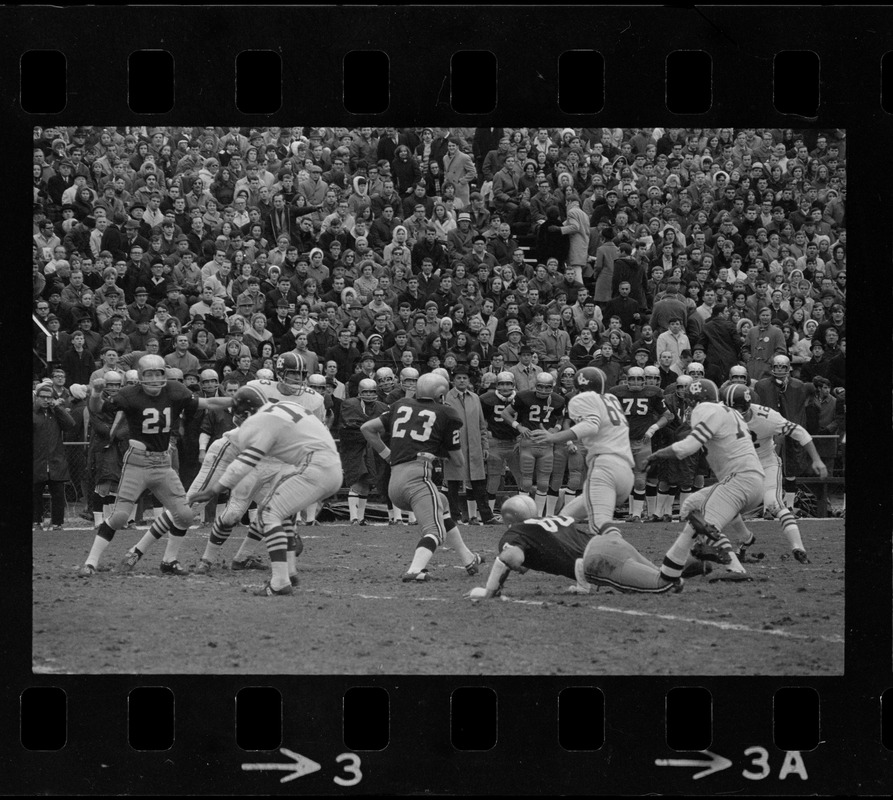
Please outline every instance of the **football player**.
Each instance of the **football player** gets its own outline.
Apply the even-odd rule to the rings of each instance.
[[[498,597],[510,572],[526,573],[530,569],[575,580],[569,591],[576,593],[589,593],[592,585],[610,587],[625,592],[656,593],[683,590],[683,576],[704,574],[710,571],[710,565],[686,554],[684,569],[677,575],[657,567],[623,539],[616,527],[599,536],[579,530],[574,519],[568,516],[537,518],[535,504],[528,496],[519,495],[506,500],[502,507],[503,519],[509,526],[499,541],[498,551],[485,586],[472,589],[466,596],[477,600]]]
[[[482,409],[489,433],[489,455],[487,463],[487,494],[491,511],[495,511],[496,494],[508,466],[520,490],[522,484],[517,443],[519,433],[505,419],[502,414],[503,410],[511,404],[515,396],[514,376],[510,372],[504,371],[497,374],[495,388],[484,393],[480,398]]]
[[[672,518],[672,506],[678,491],[679,495],[680,509],[692,491],[693,487],[703,488],[704,478],[698,471],[701,455],[697,453],[691,456],[678,460],[662,460],[658,466],[658,485],[657,504],[654,515],[649,521],[671,522]],[[676,380],[665,392],[664,399],[666,407],[671,414],[671,421],[665,429],[670,444],[684,439],[691,432],[690,419],[692,407],[688,400],[688,389],[693,379],[687,375],[679,375]]]
[[[255,388],[245,386],[238,391],[233,401],[236,412],[247,417],[239,427],[225,434],[238,453],[222,476],[191,497],[196,503],[210,499],[224,489],[232,490],[265,462],[281,461],[280,474],[268,494],[258,506],[257,523],[262,531],[270,558],[272,575],[263,588],[254,593],[261,596],[292,595],[296,576],[291,572],[287,554],[287,522],[308,505],[319,501],[337,492],[341,484],[341,461],[336,443],[326,427],[318,418],[292,399],[265,403]]]
[[[396,379],[393,370],[389,367],[381,367],[376,372],[374,378],[378,387],[378,399],[387,404],[387,398],[393,392],[396,387]]]
[[[618,398],[614,395],[605,393],[605,374],[597,367],[585,367],[576,373],[574,379],[577,392],[568,403],[567,415],[574,424],[563,432],[532,431],[531,438],[557,445],[577,440],[585,447],[588,471],[584,493],[564,508],[564,514],[580,520],[588,519],[590,533],[594,535],[618,531],[613,523],[614,510],[617,504],[625,501],[633,487],[633,459],[630,447],[629,428]]]
[[[449,389],[449,382],[440,375],[430,373],[421,376],[417,382],[415,397],[398,401],[376,418],[364,423],[361,429],[363,435],[377,454],[391,464],[391,479],[387,490],[395,506],[412,509],[421,527],[422,535],[407,573],[402,578],[403,582],[424,582],[431,579],[427,566],[437,547],[444,543],[456,550],[468,574],[476,575],[483,560],[479,554],[473,553],[465,545],[456,522],[452,519],[444,494],[438,490],[431,477],[436,459],[447,458],[459,469],[464,465],[459,433],[462,423],[458,412],[443,403],[444,395]],[[390,435],[390,448],[382,439],[383,435]]]
[[[536,484],[536,508],[539,515],[554,514],[558,498],[558,492],[551,493],[549,482],[553,467],[553,446],[544,442],[533,442],[530,437],[532,430],[557,431],[561,429],[565,399],[555,392],[555,379],[549,372],[541,372],[535,377],[535,389],[516,392],[511,403],[502,410],[501,414],[504,420],[519,433],[519,465],[521,476],[520,490],[529,495],[534,491],[534,479]]]
[[[358,385],[359,396],[343,400],[341,417],[340,449],[345,467],[344,480],[349,487],[348,500],[351,525],[366,525],[365,516],[368,495],[376,485],[383,486],[381,482],[383,462],[376,454],[361,431],[364,424],[385,412],[388,407],[378,399],[378,388],[376,382],[369,378],[363,378]]]
[[[158,355],[146,354],[137,363],[140,384],[121,388],[114,396],[104,396],[105,382],[103,378],[93,380],[88,406],[91,414],[122,411],[129,430],[130,446],[124,457],[117,498],[111,513],[99,526],[88,558],[78,574],[84,578],[95,574],[102,554],[118,530],[125,526],[135,503],[144,490],[149,489],[162,504],[165,510],[161,516],[155,519],[135,550],[141,557],[151,543],[169,533],[167,547],[161,565],[162,574],[187,575],[177,559],[182,540],[193,519],[182,484],[171,463],[171,429],[183,411],[199,408],[227,408],[233,403],[231,398],[198,398],[182,384],[167,381],[165,361]]]
[[[117,495],[124,455],[126,451],[129,432],[122,412],[107,411],[91,414],[89,420],[90,428],[88,454],[88,471],[92,478],[94,495],[93,500],[93,509],[94,525],[98,527],[103,521],[106,512],[114,503]],[[123,375],[113,370],[104,375],[105,382],[104,395],[106,399],[114,397],[123,386]]]
[[[657,477],[648,481],[646,472],[639,468],[651,451],[651,440],[655,433],[667,425],[672,415],[667,410],[663,400],[663,391],[657,386],[646,386],[645,371],[639,367],[630,367],[627,373],[627,386],[614,386],[610,391],[618,400],[628,424],[631,448],[636,467],[634,467],[634,484],[628,521],[634,523],[641,522],[644,509],[646,496],[650,497],[651,510],[652,514],[656,513]]]
[[[772,358],[770,367],[771,375],[759,380],[754,388],[755,394],[760,404],[778,411],[788,420],[802,426],[806,423],[806,403],[815,393],[815,387],[812,382],[805,382],[791,376],[791,360],[787,355],[779,354]],[[803,457],[803,449],[789,436],[783,440],[782,460],[784,467],[784,491],[785,507],[793,508],[796,491],[796,477],[806,466]]]
[[[412,367],[405,367],[400,372],[400,380],[399,385],[396,384],[384,402],[389,405],[398,400],[406,398],[411,398],[415,396],[415,390],[419,374],[418,370]]]
[[[779,435],[792,438],[804,448],[812,460],[812,469],[821,478],[827,477],[827,468],[820,457],[809,433],[802,427],[786,419],[776,411],[753,402],[751,390],[745,385],[731,383],[721,395],[724,403],[741,414],[751,433],[757,455],[764,470],[763,506],[780,523],[794,557],[801,565],[810,563],[805,550],[794,514],[784,503],[781,460],[776,451],[775,436]],[[742,559],[747,548],[754,544],[755,538],[752,533],[748,540],[740,543],[738,557]]]
[[[557,495],[556,510],[564,507],[566,493],[570,492],[571,496],[578,496],[581,491],[583,474],[585,465],[585,452],[577,442],[568,442],[563,446],[553,447],[553,467],[549,485],[549,495],[546,502],[547,513],[549,509],[549,497]],[[574,388],[574,379],[577,369],[572,366],[563,369],[560,373],[559,393],[567,402],[576,392]],[[562,420],[562,428],[570,427],[570,421],[566,416],[566,405]]]
[[[686,521],[683,532],[696,532],[715,542],[722,552],[726,570],[722,578],[749,580],[724,531],[736,532],[745,541],[749,534],[741,517],[743,513],[758,506],[762,501],[764,473],[746,426],[738,413],[720,402],[718,388],[711,380],[694,380],[689,387],[689,398],[694,407],[690,419],[692,431],[684,440],[654,452],[648,458],[649,464],[665,459],[680,459],[692,455],[706,446],[708,463],[716,476],[717,484],[693,493],[683,504],[680,515]],[[673,569],[682,569],[682,562],[677,562]]]

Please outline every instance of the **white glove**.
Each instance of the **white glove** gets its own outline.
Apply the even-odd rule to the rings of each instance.
[[[82,400],[86,398],[87,394],[87,387],[81,384],[72,384],[69,389],[73,397],[78,400]]]

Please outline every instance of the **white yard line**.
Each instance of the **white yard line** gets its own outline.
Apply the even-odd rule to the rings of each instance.
[[[767,629],[757,629],[737,623],[715,621],[689,617],[629,609],[624,609],[601,605],[587,606],[598,611],[654,618],[672,622],[681,622],[718,628],[719,629],[805,640],[817,638],[831,643],[844,644],[843,637],[835,635],[812,635],[796,633],[777,628]],[[372,600],[407,600],[406,596],[383,596],[363,594],[356,594],[351,596]],[[503,596],[502,601],[526,605],[543,606],[549,604],[549,601],[539,601],[515,599]],[[456,598],[430,597],[414,597],[413,601],[453,602]],[[325,592],[326,595],[335,596],[333,593]]]

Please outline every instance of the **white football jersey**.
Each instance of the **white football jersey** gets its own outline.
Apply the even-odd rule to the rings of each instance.
[[[582,446],[586,448],[589,458],[601,454],[611,454],[619,456],[628,462],[631,468],[634,464],[629,437],[629,427],[618,399],[612,394],[601,395],[590,391],[579,393],[571,398],[567,407],[567,414],[574,424],[583,426],[576,431]]]
[[[692,433],[682,441],[672,446],[684,455],[689,455],[706,446],[708,463],[720,482],[733,473],[748,471],[757,471],[761,475],[765,475],[758,458],[747,426],[740,414],[729,407],[718,403],[703,402],[695,406],[691,415]]]
[[[256,379],[245,384],[260,391],[269,402],[278,402],[286,399],[299,404],[323,422],[325,421],[325,412],[323,396],[309,387],[305,387],[299,392],[286,384],[265,379]]]
[[[228,437],[240,452],[227,470],[222,479],[223,486],[234,487],[249,471],[256,468],[264,460],[275,459],[288,465],[299,466],[314,452],[323,451],[338,455],[337,446],[329,431],[321,421],[290,398],[279,402],[271,402],[264,405],[254,414],[247,418],[240,427],[228,432]]]
[[[750,419],[746,421],[747,426],[754,436],[754,445],[758,457],[762,464],[774,465],[777,460],[774,437],[778,435],[789,436],[802,445],[812,442],[812,437],[805,429],[787,419],[777,411],[768,407],[752,403],[750,407],[753,413]]]

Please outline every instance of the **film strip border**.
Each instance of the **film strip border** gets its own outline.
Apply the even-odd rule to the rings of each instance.
[[[296,784],[309,791],[340,791],[352,777],[350,751],[361,757],[362,791],[519,792],[712,792],[745,788],[751,793],[883,793],[893,769],[884,714],[889,713],[890,663],[889,492],[887,470],[867,469],[852,494],[847,543],[847,675],[845,679],[748,678],[710,679],[412,679],[155,679],[30,675],[30,616],[12,602],[8,635],[0,644],[9,677],[3,695],[3,751],[14,768],[9,786],[20,791],[275,791],[286,770],[243,770],[243,763],[299,763],[286,753],[242,751],[236,738],[236,700],[240,689],[271,686],[281,694],[281,747],[321,765]],[[837,125],[849,129],[853,253],[865,263],[890,263],[889,233],[873,231],[881,208],[889,219],[890,159],[860,160],[870,141],[890,141],[889,93],[882,92],[892,46],[889,9],[588,9],[555,7],[524,9],[375,9],[369,8],[245,9],[2,9],[0,87],[12,135],[28,140],[32,125],[72,118],[135,124],[182,122],[184,114],[251,125],[271,118],[239,106],[235,61],[243,51],[274,51],[281,65],[281,118],[374,123],[482,124],[516,118],[576,125],[608,119],[627,125],[653,124],[656,110],[682,125],[722,119],[724,124]],[[130,107],[128,62],[134,52],[161,50],[173,57],[173,103],[169,112],[140,113]],[[56,113],[28,113],[21,105],[23,57],[31,51],[55,51],[65,54],[65,106]],[[458,116],[448,88],[455,51],[493,55],[496,104]],[[713,737],[683,741],[699,750],[674,752],[666,737],[668,693],[679,688],[710,691]],[[711,61],[712,103],[681,114],[667,107],[669,57],[684,51],[706,53]],[[352,115],[345,105],[345,60],[350,52],[385,52],[389,77],[387,101]],[[818,715],[818,748],[784,751],[773,727],[773,702],[781,689],[814,689],[819,702],[805,701],[811,721]],[[602,693],[602,747],[574,751],[560,738],[562,694],[571,689]],[[172,748],[140,751],[129,741],[128,712],[144,701],[163,710],[158,695],[131,694],[146,686],[171,691],[174,721]],[[348,736],[351,689],[373,684],[387,692],[387,747],[367,752]],[[793,108],[773,101],[777,56],[794,51],[818,56],[819,103]],[[453,739],[456,692],[462,688],[494,692],[493,700],[475,697],[476,707],[494,706],[496,744],[489,749],[460,750]],[[604,59],[603,90],[583,88],[596,103],[577,113],[560,99],[562,54],[588,51]],[[25,694],[33,689],[61,689],[67,722],[61,750],[28,750],[28,702],[47,709],[50,734],[54,700]],[[877,342],[871,354],[889,365],[889,323],[879,316],[854,322],[854,335]],[[852,398],[853,436],[859,437],[859,420],[890,419],[888,401]],[[28,576],[6,575],[3,599],[28,597]],[[717,762],[719,756],[735,765],[695,780],[708,766],[657,764],[677,760]],[[598,693],[575,708],[595,721],[588,744],[598,744]],[[30,543],[25,538],[5,545],[18,563],[27,564]],[[314,28],[337,32],[323,47],[307,46]],[[382,694],[361,701],[377,709],[377,745],[382,741]],[[703,693],[686,696],[684,705],[703,721]],[[890,296],[887,276],[879,284],[861,280],[862,290]],[[889,444],[889,431],[865,429],[878,450]],[[791,752],[799,752],[809,778],[801,779]],[[144,732],[169,729],[163,720],[140,726]],[[878,244],[869,254],[861,243],[871,238]]]
[[[816,8],[794,22],[784,8],[591,8],[559,7],[339,8],[264,8],[262,14],[237,8],[121,9],[117,21],[126,21],[126,37],[110,41],[107,30],[117,17],[102,8],[6,9],[2,69],[9,98],[21,94],[21,109],[32,114],[141,116],[144,121],[168,113],[181,115],[212,107],[221,118],[249,124],[273,112],[325,120],[346,113],[405,124],[421,114],[434,125],[458,112],[472,125],[520,111],[570,123],[584,113],[635,124],[662,111],[681,118],[709,114],[760,120],[761,124],[826,123],[851,110],[876,117],[893,107],[886,9]],[[272,31],[281,32],[281,41],[272,44]]]
[[[299,792],[327,793],[355,785],[361,792],[546,793],[561,785],[568,793],[661,792],[836,793],[856,784],[866,794],[882,792],[888,783],[893,732],[892,697],[846,698],[841,681],[829,680],[768,691],[750,685],[742,692],[723,692],[721,682],[665,688],[643,681],[543,681],[534,688],[526,680],[462,679],[332,679],[321,693],[316,680],[272,678],[252,687],[237,679],[218,677],[214,683],[214,703],[208,703],[208,681],[190,680],[173,692],[163,679],[106,678],[92,687],[103,700],[53,687],[27,690],[21,697],[22,787],[97,794],[106,791],[165,791],[174,780],[182,793],[224,786],[227,793],[275,792],[280,783],[300,779]],[[840,735],[858,717],[863,736],[856,762],[847,757]]]

